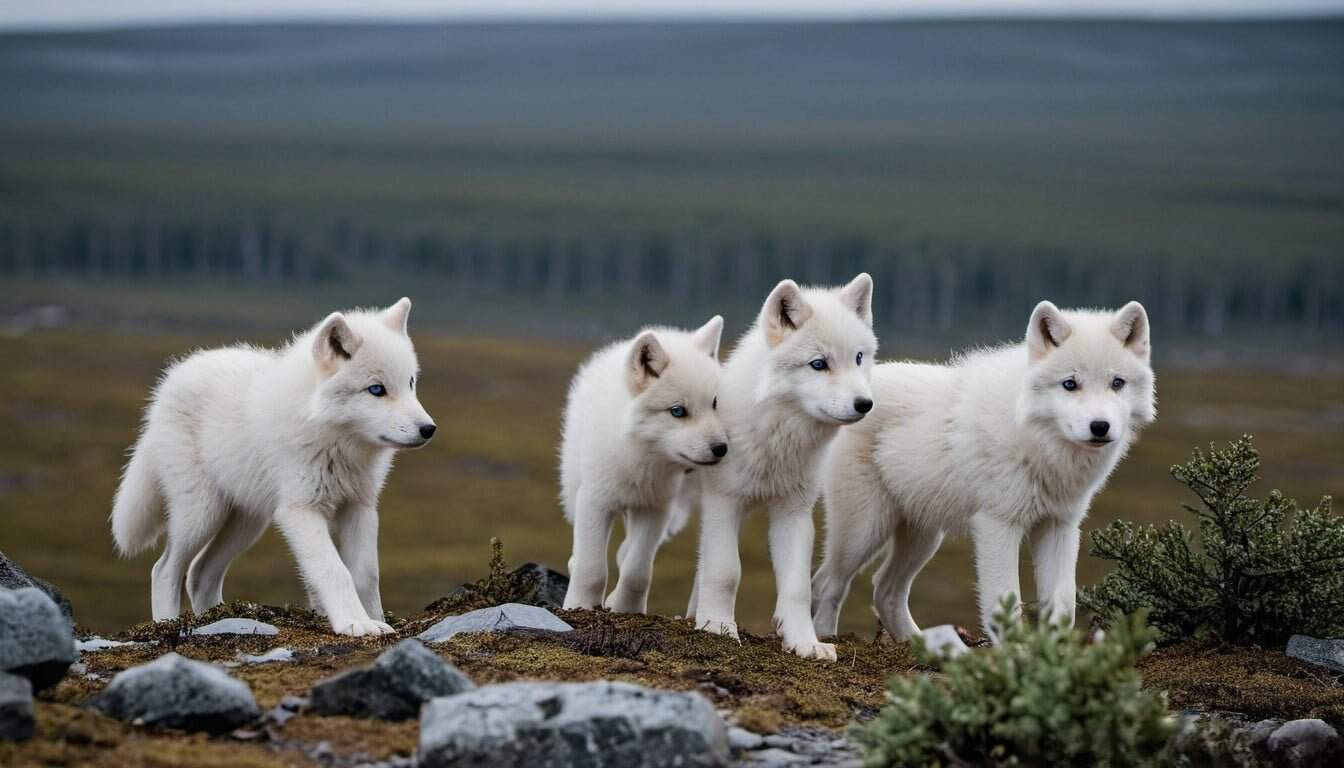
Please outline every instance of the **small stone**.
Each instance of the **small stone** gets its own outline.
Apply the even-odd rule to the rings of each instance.
[[[811,762],[810,758],[795,753],[781,748],[770,748],[750,753],[748,765],[759,766],[768,766],[772,768],[776,766],[787,766],[807,764]]]
[[[47,594],[35,587],[26,587],[15,590],[0,588],[0,670],[21,675],[29,679],[35,691],[40,691],[58,682],[77,659],[71,622],[60,610]]]
[[[1344,746],[1336,729],[1319,719],[1300,719],[1285,723],[1270,735],[1265,745],[1276,764],[1290,768],[1327,768],[1340,765],[1344,758]]]
[[[765,742],[764,738],[760,735],[737,726],[733,726],[728,729],[727,735],[730,748],[735,752],[756,750],[761,748]]]
[[[71,605],[68,599],[61,591],[49,583],[28,574],[16,563],[6,557],[3,552],[0,552],[0,587],[17,590],[27,587],[34,587],[45,593],[57,606],[66,619],[73,623]]]
[[[1285,652],[1289,656],[1311,664],[1327,668],[1337,673],[1344,673],[1344,638],[1319,639],[1300,634],[1291,636]]]
[[[309,698],[291,695],[285,695],[280,701],[279,706],[292,711],[298,712],[308,706],[309,702]]]
[[[767,747],[786,750],[793,751],[794,747],[794,741],[792,738],[778,734],[772,734],[764,737],[763,741]]]
[[[0,671],[0,741],[18,741],[30,739],[34,732],[34,708],[32,683],[25,677]]]
[[[488,686],[429,702],[421,712],[419,751],[421,768],[472,765],[512,768],[539,765],[538,756],[544,755],[546,765],[598,768],[664,768],[726,765],[731,757],[724,723],[707,700],[700,694],[658,690],[622,682],[602,681],[588,683],[514,682]]]
[[[124,721],[185,730],[225,733],[252,722],[261,715],[248,686],[214,665],[185,658],[175,653],[168,653],[149,663],[128,669],[117,674],[103,691],[90,701],[90,706],[110,716]]]
[[[119,647],[141,645],[147,644],[130,641],[119,641],[107,639],[97,636],[93,636],[86,639],[76,640],[75,646],[77,651],[81,653],[88,652],[96,652]]]
[[[954,625],[939,625],[923,630],[920,634],[926,649],[934,655],[945,659],[954,658],[966,653],[969,649]]]
[[[517,630],[534,630],[564,632],[572,631],[572,627],[544,608],[516,603],[508,603],[480,610],[445,618],[420,634],[417,638],[432,645],[443,642],[458,634],[484,632],[505,632]]]
[[[428,649],[417,640],[407,639],[380,655],[371,666],[349,670],[316,684],[311,692],[310,709],[317,714],[349,716],[390,720],[404,720],[418,715],[423,703],[437,697],[448,696],[476,687],[467,676]]]
[[[295,660],[296,656],[294,652],[290,649],[285,647],[277,647],[259,655],[240,653],[238,655],[238,660],[245,664],[258,664],[290,662]]]
[[[544,565],[533,562],[527,562],[517,568],[508,575],[514,583],[528,583],[532,585],[530,591],[520,598],[521,602],[546,608],[562,608],[569,583],[568,576]]]
[[[207,625],[193,629],[191,634],[200,636],[223,635],[253,635],[272,636],[278,634],[278,629],[273,625],[247,618],[225,618]]]

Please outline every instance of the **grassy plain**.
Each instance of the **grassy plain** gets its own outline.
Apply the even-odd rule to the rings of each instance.
[[[484,571],[491,536],[503,539],[509,561],[538,560],[564,569],[571,538],[556,501],[556,447],[564,395],[570,375],[589,347],[574,343],[481,336],[468,337],[421,329],[416,340],[424,370],[421,399],[440,424],[439,436],[427,449],[400,456],[382,501],[381,551],[385,605],[396,614],[409,615]],[[106,518],[126,448],[133,442],[144,399],[165,361],[197,347],[236,340],[223,333],[133,329],[111,325],[100,330],[51,330],[1,337],[0,416],[0,550],[68,592],[81,625],[109,632],[148,618],[148,577],[153,555],[122,561],[113,552]],[[1138,444],[1094,505],[1088,528],[1122,517],[1150,523],[1185,517],[1178,505],[1191,500],[1166,471],[1194,446],[1253,433],[1264,458],[1262,491],[1275,486],[1304,500],[1344,490],[1344,381],[1339,372],[1206,370],[1159,367],[1159,419]],[[969,542],[950,539],[916,584],[912,611],[922,624],[975,621]],[[273,604],[302,601],[293,561],[273,531],[232,566],[224,596]],[[742,535],[743,582],[738,615],[747,629],[767,631],[774,595],[762,514],[754,514]],[[658,559],[650,610],[670,616],[683,611],[694,567],[694,530],[674,540]],[[877,627],[868,608],[867,578],[860,577],[846,607],[841,630],[870,635]],[[1081,560],[1080,581],[1093,582],[1105,568],[1101,561]],[[250,335],[254,341],[280,343],[284,334]]]

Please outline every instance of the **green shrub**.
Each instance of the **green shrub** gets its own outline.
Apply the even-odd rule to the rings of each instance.
[[[864,747],[866,766],[1114,766],[1149,765],[1164,758],[1175,723],[1166,713],[1166,701],[1163,693],[1143,690],[1134,662],[1152,647],[1154,633],[1140,615],[1117,619],[1112,629],[1096,642],[1084,642],[1080,630],[1010,620],[1014,603],[1008,599],[996,618],[1002,643],[993,649],[973,651],[946,661],[937,661],[916,641],[916,653],[922,663],[942,666],[942,675],[897,676],[889,684],[888,703],[871,724],[855,730],[855,737]]]
[[[1190,461],[1172,468],[1172,476],[1199,497],[1200,506],[1183,506],[1198,518],[1200,547],[1194,546],[1192,534],[1175,520],[1159,528],[1118,521],[1092,534],[1091,555],[1116,562],[1116,566],[1095,588],[1082,590],[1079,602],[1099,614],[1128,613],[1146,607],[1150,621],[1169,641],[1208,633],[1230,644],[1282,644],[1293,632],[1332,636],[1344,631],[1344,518],[1332,514],[1328,496],[1313,509],[1303,510],[1276,489],[1262,500],[1245,496],[1245,491],[1258,479],[1259,457],[1248,435],[1220,450],[1211,446],[1208,455],[1196,449]]]

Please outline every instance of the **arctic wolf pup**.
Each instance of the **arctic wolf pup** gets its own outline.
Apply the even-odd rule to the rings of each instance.
[[[646,329],[633,339],[615,343],[595,353],[577,372],[569,393],[561,452],[562,501],[565,515],[574,528],[573,552],[569,562],[570,581],[564,609],[601,607],[607,584],[607,547],[614,516],[624,514],[626,538],[618,553],[619,579],[605,606],[617,612],[645,613],[654,557],[673,516],[677,526],[685,524],[685,483],[687,472],[716,464],[728,453],[728,443],[716,409],[720,372],[718,355],[723,319],[717,315],[693,333],[663,327]]]
[[[874,406],[869,381],[877,343],[872,330],[872,279],[862,273],[841,289],[801,288],[789,279],[778,284],[766,300],[756,324],[744,335],[725,366],[720,391],[720,411],[733,446],[733,459],[703,474],[702,526],[696,588],[688,610],[700,628],[736,637],[735,600],[741,573],[738,540],[746,503],[763,501],[770,513],[769,541],[777,588],[774,622],[785,649],[804,657],[836,659],[835,646],[818,642],[811,618],[809,582],[814,538],[812,510],[820,491],[819,471],[823,452],[842,426],[859,421]]]
[[[1063,311],[1043,301],[1032,312],[1024,343],[965,354],[945,366],[895,362],[877,366],[872,378],[878,406],[863,424],[845,431],[834,445],[825,467],[826,555],[813,581],[816,628],[822,636],[835,635],[840,607],[855,573],[885,545],[885,560],[874,577],[875,610],[890,635],[902,640],[920,632],[907,607],[912,581],[938,548],[946,532],[969,529],[974,542],[982,623],[990,631],[990,618],[1005,593],[1020,595],[1018,557],[1022,539],[1030,534],[1041,615],[1071,625],[1075,611],[1075,573],[1081,523],[1093,498],[1143,427],[1155,419],[1155,379],[1150,364],[1150,331],[1145,308],[1133,301],[1118,311]]]
[[[127,556],[150,548],[165,531],[167,546],[151,572],[153,619],[177,617],[184,583],[196,613],[221,603],[223,579],[232,560],[253,545],[273,520],[292,548],[312,606],[326,615],[334,631],[352,636],[392,632],[382,620],[377,549],[377,501],[396,449],[421,447],[434,435],[435,425],[416,397],[417,358],[406,329],[411,300],[403,298],[385,311],[336,312],[277,352],[244,345],[198,352],[170,366],[156,387],[142,429],[116,495],[110,523],[118,549]]]

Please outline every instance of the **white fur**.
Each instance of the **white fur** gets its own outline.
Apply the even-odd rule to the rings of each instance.
[[[863,273],[841,289],[800,288],[790,280],[782,281],[767,298],[756,324],[744,335],[725,366],[720,391],[720,410],[733,449],[727,461],[703,474],[702,529],[696,586],[688,611],[701,629],[736,636],[735,602],[741,571],[737,539],[747,502],[763,501],[770,513],[769,541],[778,592],[773,621],[786,649],[802,656],[835,660],[835,646],[818,642],[811,620],[809,582],[813,542],[812,510],[820,490],[819,468],[823,452],[842,426],[863,419],[856,401],[871,401],[870,376],[877,343],[872,331],[871,278]],[[808,364],[818,358],[827,362],[826,370],[815,370]]]
[[[377,501],[396,449],[426,444],[420,428],[432,431],[433,422],[417,399],[413,381],[419,366],[406,326],[411,300],[404,298],[386,310],[335,313],[278,351],[243,345],[198,352],[170,366],[158,383],[115,500],[110,521],[118,549],[127,556],[151,548],[165,531],[168,543],[152,571],[152,608],[155,621],[178,616],[184,580],[194,612],[222,603],[222,584],[230,562],[251,546],[274,520],[291,547],[313,607],[327,615],[335,632],[356,635],[387,633],[378,586]],[[387,395],[378,398],[367,390],[373,383],[385,386]]]
[[[947,365],[889,363],[878,366],[872,375],[877,407],[861,425],[846,430],[833,446],[825,466],[826,543],[824,560],[813,580],[816,629],[823,636],[835,635],[840,608],[854,574],[883,548],[886,559],[874,577],[875,609],[885,628],[899,640],[920,632],[907,607],[912,582],[948,532],[969,531],[974,541],[982,623],[993,636],[990,619],[1005,594],[1020,595],[1018,559],[1022,539],[1031,536],[1041,614],[1056,621],[1072,623],[1075,610],[1075,571],[1079,545],[1079,527],[1093,498],[1143,427],[1155,419],[1155,379],[1151,368],[1148,322],[1142,306],[1133,302],[1118,311],[1062,311],[1043,301],[1032,314],[1026,339],[1020,344],[966,354]],[[1107,421],[1112,442],[1101,445],[1090,443],[1092,421]],[[1067,392],[1061,383],[1071,376],[1079,386]],[[1117,376],[1126,382],[1117,392],[1110,385]]]
[[[573,551],[569,562],[570,582],[564,604],[566,609],[602,606],[607,582],[607,546],[614,517],[624,515],[626,536],[618,554],[619,579],[605,606],[615,611],[645,613],[654,557],[663,539],[685,524],[690,500],[683,486],[688,472],[718,463],[728,442],[716,408],[720,371],[718,352],[723,320],[717,315],[693,333],[667,328],[648,328],[635,337],[601,349],[580,367],[571,385],[565,417],[560,470],[564,513],[574,528]],[[673,408],[684,409],[684,416],[673,415]]]

